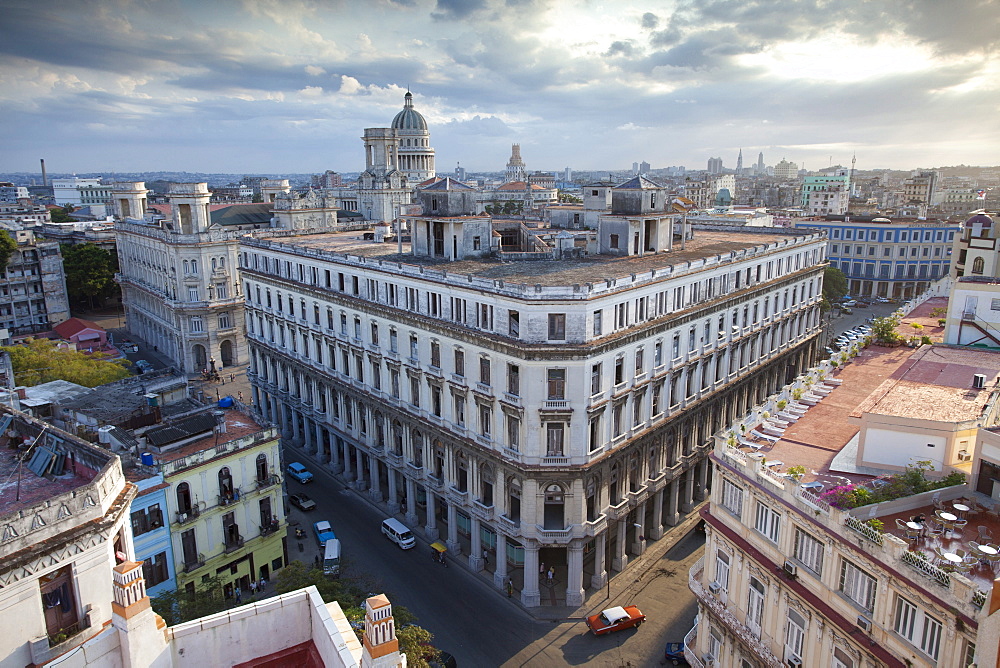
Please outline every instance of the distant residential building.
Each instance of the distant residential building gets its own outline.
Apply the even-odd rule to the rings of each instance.
[[[950,188],[939,190],[940,202],[937,206],[937,210],[944,216],[967,216],[973,211],[982,208],[984,201],[979,199],[977,190],[970,188]]]
[[[860,220],[852,217],[850,221],[831,219],[808,219],[795,221],[795,227],[823,230],[827,233],[829,265],[841,269],[847,278],[849,294],[866,297],[877,296],[899,298],[910,298],[926,290],[930,283],[948,275],[950,270],[952,242],[960,227],[955,223],[909,220],[892,221],[881,217],[866,217]]]
[[[937,172],[931,171],[920,171],[915,173],[903,183],[904,196],[909,203],[917,203],[928,205],[933,204],[936,194],[937,176]]]
[[[834,174],[809,175],[804,178],[801,189],[801,203],[807,214],[812,216],[843,215],[848,211],[850,186],[848,170],[840,169]]]
[[[50,330],[55,325],[68,319],[70,314],[63,264],[59,244],[54,241],[38,241],[32,231],[18,231],[10,234],[17,242],[17,248],[12,252],[5,270],[0,276],[0,328],[7,328],[12,335],[29,334]]]
[[[50,222],[51,218],[51,214],[49,210],[45,205],[30,203],[17,203],[8,202],[4,203],[0,203],[0,220],[10,221],[22,224],[25,228]]]
[[[637,173],[644,175],[648,175],[651,170],[651,164],[645,161],[642,161],[639,165],[639,172]]]
[[[954,247],[956,259],[952,273],[957,279],[951,289],[945,335],[945,343],[983,346],[995,348],[1000,347],[1000,241],[996,223],[991,216],[981,213],[971,217],[963,224],[961,234],[956,237]]]
[[[322,175],[313,175],[311,178],[311,183],[312,187],[321,189],[328,188],[335,188],[343,185],[343,180],[342,175],[331,170],[326,170]]]
[[[722,173],[723,169],[723,160],[719,157],[713,157],[708,159],[707,170],[709,174],[718,174]]]
[[[774,166],[774,176],[779,179],[788,180],[797,179],[799,167],[796,163],[787,161],[784,158]]]
[[[566,167],[564,171],[563,179],[567,184],[573,180],[573,173],[570,167]]]
[[[83,204],[83,190],[88,189],[88,199],[93,199],[97,197],[93,192],[103,192],[104,187],[99,178],[87,178],[69,177],[71,178],[52,179],[51,184],[54,201],[60,205],[70,204],[75,205]]]
[[[29,195],[27,187],[21,186],[17,186],[9,182],[0,182],[0,202],[15,203],[23,199],[28,199]]]

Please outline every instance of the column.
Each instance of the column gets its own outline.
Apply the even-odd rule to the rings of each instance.
[[[690,512],[693,506],[694,490],[694,485],[695,481],[694,470],[689,468],[685,473],[685,484],[681,508],[684,513]]]
[[[389,496],[388,503],[389,514],[394,515],[398,513],[400,509],[400,505],[398,499],[397,472],[392,466],[388,466],[387,474],[388,480],[388,492]]]
[[[697,486],[695,492],[695,498],[699,501],[705,500],[707,493],[707,481],[710,464],[709,460],[706,458],[699,462],[697,473]]]
[[[679,479],[674,479],[669,484],[666,490],[667,503],[666,516],[664,519],[665,523],[670,526],[675,526],[679,523],[678,506],[679,484]]]
[[[483,550],[482,546],[480,520],[472,515],[470,528],[471,536],[470,553],[468,557],[470,568],[475,572],[482,570],[484,567],[482,556]]]
[[[591,581],[591,586],[595,588],[603,587],[607,582],[608,575],[606,569],[606,553],[607,529],[601,532],[595,537],[595,571]]]
[[[405,515],[406,523],[411,526],[416,526],[418,519],[416,512],[416,482],[412,479],[408,478],[404,478],[406,499],[405,500]]]
[[[343,445],[343,463],[344,461],[343,476],[344,480],[349,484],[354,480],[353,476],[352,461],[350,455],[349,446],[346,440],[340,439],[337,440]]]
[[[291,429],[289,423],[287,412],[285,404],[281,403],[274,399],[275,412],[279,416],[279,420],[282,438],[286,440],[290,439],[291,435]]]
[[[448,532],[447,545],[449,550],[456,556],[461,553],[461,546],[458,539],[457,514],[457,509],[455,503],[449,502],[447,506],[448,526]]]
[[[501,533],[497,533],[496,560],[494,575],[494,585],[498,588],[505,589],[508,577],[507,566],[507,537]]]
[[[252,402],[254,406],[258,408],[261,416],[265,421],[270,421],[267,410],[260,399],[260,390],[255,384],[251,389]]]
[[[324,436],[325,436],[325,430],[319,421],[315,421],[313,424],[315,433],[316,453],[320,462],[326,464],[329,460],[329,455]]]
[[[355,447],[355,464],[356,478],[354,482],[355,488],[359,490],[363,490],[365,486],[364,465],[364,454],[360,447]]]
[[[567,554],[568,559],[566,602],[566,606],[579,606],[583,604],[585,596],[583,585],[583,545],[579,542],[575,541],[568,546]]]
[[[628,528],[634,529],[635,535],[635,540],[632,546],[632,551],[636,556],[641,555],[644,551],[646,546],[645,535],[645,526],[646,506],[647,502],[643,501],[638,506],[636,514],[636,523],[640,526]]]
[[[381,502],[382,498],[381,485],[379,473],[379,460],[373,455],[369,453],[369,474],[371,482],[368,496],[377,502]]]
[[[425,487],[427,493],[426,498],[426,523],[424,529],[425,536],[432,541],[439,537],[439,532],[436,525],[436,498],[432,490]]]
[[[331,429],[325,428],[329,439],[330,457],[330,468],[335,472],[340,472],[343,468],[341,452],[338,439]]]
[[[653,517],[652,524],[646,537],[655,540],[662,538],[664,531],[662,517],[662,509],[664,490],[662,488],[653,495]]]
[[[302,421],[302,426],[304,446],[304,450],[309,454],[316,455],[316,446],[313,437],[314,433],[312,428],[311,421],[303,416]]]
[[[619,572],[623,571],[628,562],[628,556],[626,553],[626,546],[627,518],[623,518],[618,521],[617,526],[617,533],[614,548],[614,556],[612,560],[612,568]]]
[[[296,445],[302,445],[302,438],[300,430],[299,417],[298,413],[295,409],[291,409],[291,422],[292,442]]]
[[[524,552],[524,583],[521,595],[522,604],[527,607],[536,607],[540,605],[539,577],[538,546],[534,544],[525,545]]]

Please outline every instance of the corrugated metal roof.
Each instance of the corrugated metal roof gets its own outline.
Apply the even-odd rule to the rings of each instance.
[[[179,421],[174,423],[151,429],[145,432],[145,436],[149,445],[158,447],[189,438],[213,430],[217,424],[216,418],[208,411]]]

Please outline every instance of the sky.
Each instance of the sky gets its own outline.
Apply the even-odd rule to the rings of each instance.
[[[767,165],[785,158],[809,169],[848,163],[856,153],[858,169],[997,164],[1000,141],[1000,2],[989,0],[710,0],[636,2],[617,0],[0,0],[0,118],[3,124],[0,172],[38,171],[41,157],[50,172],[171,171],[247,173],[309,173],[364,170],[363,128],[388,127],[409,89],[429,125],[439,173],[452,172],[458,162],[470,171],[502,171],[515,141],[529,170],[626,169],[636,162],[703,170],[712,155],[734,168],[740,148],[748,166],[762,150]]]

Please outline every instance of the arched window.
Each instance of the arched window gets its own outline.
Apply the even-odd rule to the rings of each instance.
[[[217,259],[213,257],[212,259],[211,257],[211,263],[212,269],[213,271],[217,269]]]
[[[266,481],[268,477],[268,466],[266,454],[260,453],[256,459],[256,467],[257,479],[260,483]]]
[[[972,269],[972,274],[984,274],[984,264],[985,266],[984,258],[980,257],[976,257],[973,262]]]
[[[183,262],[183,270],[184,274],[186,274],[190,273],[189,270],[189,263],[186,259]]]
[[[230,469],[227,467],[222,467],[218,473],[220,504],[223,505],[235,500],[235,496]]]
[[[225,262],[225,258],[224,256],[219,258],[219,265],[220,269],[225,269],[226,264]]]
[[[192,509],[190,490],[188,483],[182,482],[177,487],[176,492],[178,511],[179,514],[187,515],[191,513]]]

